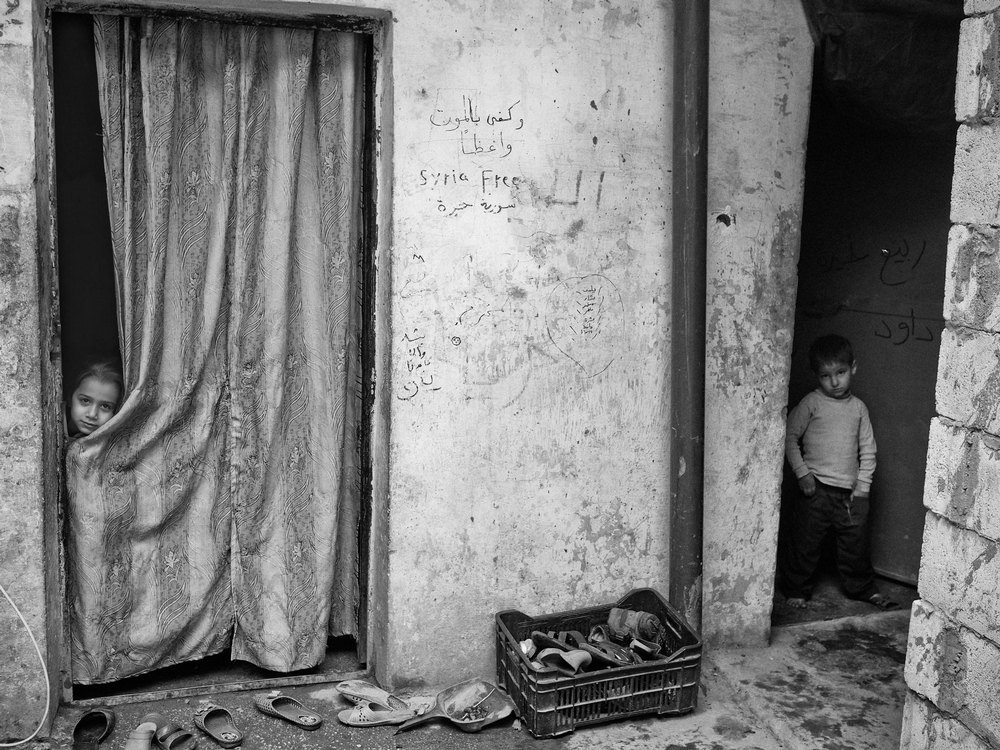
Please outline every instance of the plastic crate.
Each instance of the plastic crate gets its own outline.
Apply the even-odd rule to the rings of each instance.
[[[533,617],[513,609],[496,613],[497,682],[513,699],[518,717],[534,737],[549,737],[571,732],[579,727],[650,714],[684,714],[696,708],[701,666],[701,642],[682,616],[654,589],[634,589],[617,603]],[[668,641],[664,650],[665,658],[568,676],[550,668],[535,670],[520,649],[519,642],[530,637],[532,631],[578,631],[586,633],[595,625],[607,622],[612,607],[649,612],[658,616],[667,627]]]

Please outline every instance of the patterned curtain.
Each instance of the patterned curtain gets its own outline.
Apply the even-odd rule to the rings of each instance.
[[[126,388],[122,409],[103,429],[74,441],[67,450],[68,545],[74,681],[100,683],[232,649],[232,656],[278,672],[307,668],[323,661],[328,634],[356,634],[359,602],[358,565],[359,484],[356,435],[359,371],[357,273],[361,202],[362,46],[351,33],[108,16],[94,19]]]

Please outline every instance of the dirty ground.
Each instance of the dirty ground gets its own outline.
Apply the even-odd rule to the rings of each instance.
[[[257,711],[250,692],[213,694],[212,701],[229,708],[245,735],[244,750],[513,750],[585,750],[589,748],[628,748],[632,750],[816,750],[834,745],[840,750],[890,750],[898,747],[905,690],[902,674],[910,609],[901,610],[775,627],[769,648],[717,650],[705,654],[697,710],[682,716],[630,720],[584,728],[556,738],[535,739],[511,718],[470,735],[438,720],[394,736],[394,727],[350,728],[337,723],[336,714],[349,705],[330,684],[293,687],[282,690],[326,717],[322,728],[310,733]],[[122,750],[128,732],[145,713],[157,711],[199,734],[199,748],[210,749],[218,746],[194,727],[191,717],[201,698],[195,697],[114,706],[119,721],[111,737],[99,746],[101,750]],[[72,727],[84,709],[81,705],[60,708],[53,739],[29,746],[36,750],[71,748]],[[432,695],[405,696],[431,702]]]

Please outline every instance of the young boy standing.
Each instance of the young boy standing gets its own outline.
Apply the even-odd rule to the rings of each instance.
[[[878,591],[870,558],[868,531],[869,491],[876,464],[876,445],[868,411],[863,402],[851,393],[851,380],[857,369],[850,342],[839,335],[827,335],[814,340],[809,352],[810,365],[818,380],[819,387],[805,396],[787,417],[786,456],[797,479],[801,494],[795,514],[794,533],[786,555],[783,573],[783,588],[789,606],[803,608],[811,594],[810,580],[818,564],[825,535],[831,528],[836,538],[837,566],[846,596],[866,601],[882,609],[891,609],[897,605]]]

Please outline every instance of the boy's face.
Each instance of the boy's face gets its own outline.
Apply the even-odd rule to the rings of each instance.
[[[80,385],[72,395],[70,405],[70,419],[78,432],[83,434],[88,435],[107,422],[114,415],[120,395],[118,384],[105,382],[93,377],[87,377]]]
[[[827,396],[838,399],[844,399],[850,396],[850,386],[852,377],[856,370],[856,361],[849,364],[842,362],[828,362],[820,365],[816,373],[821,391]]]

